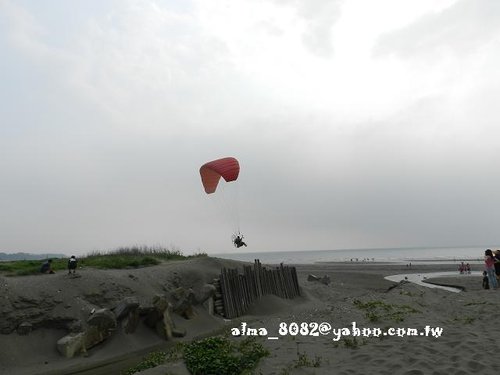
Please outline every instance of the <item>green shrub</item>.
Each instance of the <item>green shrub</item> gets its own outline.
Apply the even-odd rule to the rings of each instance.
[[[261,344],[256,342],[255,338],[251,337],[244,340],[239,344],[232,343],[229,339],[221,336],[216,336],[193,342],[187,345],[184,350],[184,360],[189,371],[194,375],[209,375],[213,374],[222,375],[239,375],[254,368],[262,357],[267,356],[269,353]]]

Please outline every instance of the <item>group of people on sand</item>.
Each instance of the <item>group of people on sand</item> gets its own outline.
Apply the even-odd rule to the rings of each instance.
[[[491,249],[486,249],[484,258],[485,264],[485,270],[483,273],[483,285],[482,283],[484,289],[498,289],[500,281],[500,250],[496,250],[494,253]]]
[[[469,263],[465,264],[463,263],[465,262],[461,262],[460,266],[459,264],[459,269],[458,269],[460,274],[471,274],[471,267]]]
[[[54,274],[55,272],[52,268],[52,259],[47,259],[42,265],[39,271],[43,274]],[[68,274],[72,274],[71,273],[75,274],[76,272],[78,262],[75,256],[74,255],[69,258],[67,266],[68,270]]]

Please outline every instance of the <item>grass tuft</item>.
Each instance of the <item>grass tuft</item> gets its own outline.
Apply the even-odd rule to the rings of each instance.
[[[357,308],[365,311],[365,317],[371,322],[377,322],[381,320],[386,319],[392,320],[398,322],[404,321],[405,317],[410,314],[414,313],[418,313],[419,311],[407,305],[388,304],[382,301],[374,301],[362,302],[356,299],[353,303]]]

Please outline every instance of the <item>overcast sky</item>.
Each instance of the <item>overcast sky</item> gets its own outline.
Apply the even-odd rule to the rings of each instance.
[[[237,208],[239,226],[249,246],[245,251],[306,250],[416,246],[493,245],[500,243],[500,2],[496,0],[146,0],[142,1],[106,0],[0,0],[0,251],[84,253],[135,245],[158,245],[179,249],[188,254],[199,251],[214,253],[237,251],[230,244],[236,221],[224,211]],[[235,156],[242,166],[238,181],[215,193],[232,196],[229,209],[205,194],[198,171],[202,163],[225,156]]]

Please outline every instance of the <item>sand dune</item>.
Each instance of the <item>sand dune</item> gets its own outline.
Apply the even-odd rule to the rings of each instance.
[[[500,317],[500,291],[482,290],[480,276],[438,278],[426,281],[465,286],[465,291],[455,293],[412,283],[395,283],[383,278],[388,275],[454,271],[455,265],[429,265],[415,266],[410,270],[401,265],[333,263],[297,266],[302,296],[293,300],[284,300],[274,296],[265,296],[252,307],[245,316],[231,321],[208,315],[200,305],[194,320],[176,320],[189,332],[186,341],[225,327],[240,327],[242,320],[252,327],[264,327],[273,340],[263,337],[258,338],[270,350],[271,355],[260,362],[255,374],[414,374],[496,374],[500,372],[500,364],[494,359],[500,346],[499,331],[495,323]],[[81,278],[71,280],[62,274],[13,278],[0,277],[2,300],[36,299],[40,296],[58,301],[51,312],[61,315],[61,309],[72,314],[87,314],[90,307],[98,304],[112,307],[122,296],[133,295],[147,302],[154,294],[167,292],[174,279],[194,288],[212,280],[223,266],[235,266],[237,262],[208,258],[166,264],[145,269],[113,271],[81,270]],[[15,333],[0,336],[0,374],[65,374],[69,373],[112,374],[130,366],[145,352],[154,348],[165,348],[169,344],[153,334],[147,327],[141,326],[133,336],[118,332],[99,347],[89,350],[89,357],[61,358],[55,347],[55,341],[66,333],[53,327],[36,329],[28,336],[20,336]],[[386,333],[391,328],[416,328],[418,336],[390,336],[370,337],[327,334],[293,334],[279,335],[279,327],[285,323],[306,323],[310,328],[316,323],[326,323],[335,329],[346,328],[355,333],[352,327],[378,329]],[[330,276],[332,282],[328,285],[306,280],[309,274]],[[443,329],[440,336],[424,335],[426,327]],[[7,310],[4,303],[2,313],[4,317]],[[8,312],[10,320],[14,313]]]

